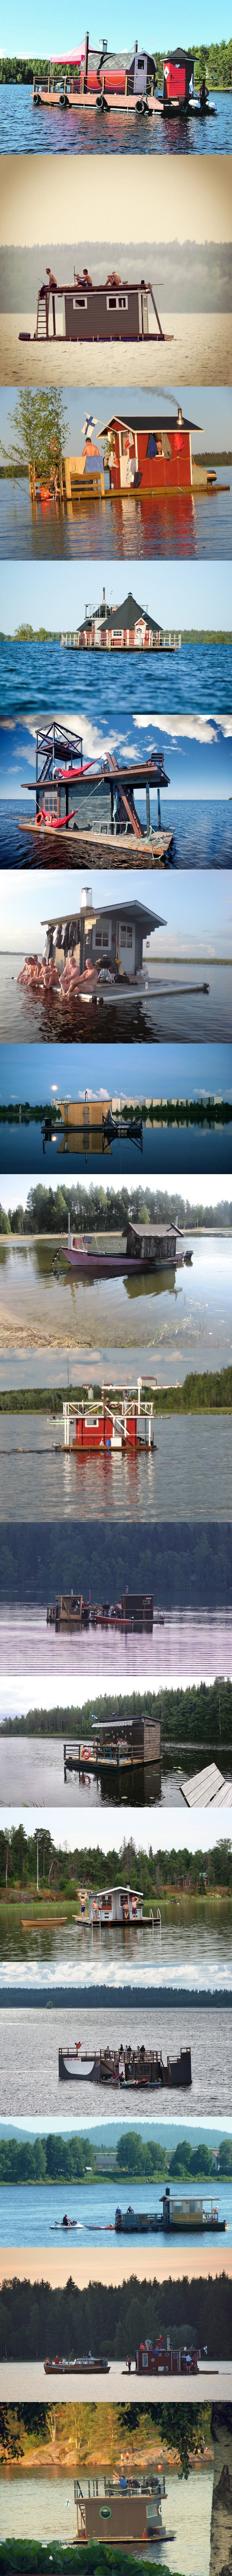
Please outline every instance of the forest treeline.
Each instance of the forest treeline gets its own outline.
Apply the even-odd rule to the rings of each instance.
[[[0,2405],[0,2456],[6,2461],[16,2458],[29,2458],[31,2449],[52,2448],[54,2466],[67,2451],[73,2455],[76,2471],[79,2464],[95,2471],[96,2457],[103,2467],[121,2466],[125,2442],[127,2446],[127,2462],[137,2459],[142,2467],[157,2441],[163,2440],[164,2454],[174,2455],[179,2474],[188,2478],[190,2466],[194,2457],[212,2449],[211,2436],[211,2404],[194,2402],[194,2409],[187,2397],[184,2405],[165,2401],[146,2403],[115,2402],[113,2409],[105,2391],[103,2403],[86,2396],[85,2402],[69,2400],[67,2391],[63,2405],[59,2391],[59,2401],[46,2404],[20,2401],[15,2405]],[[111,2552],[101,2552],[101,2570],[102,2560],[111,2566]],[[117,2558],[117,2567],[120,2572],[120,2553]],[[65,2556],[62,2551],[62,2570]],[[94,2542],[94,2560],[96,2556],[96,2546]]]
[[[202,1199],[195,1205],[174,1186],[172,1194],[166,1189],[134,1186],[132,1193],[124,1183],[116,1193],[111,1183],[106,1190],[100,1182],[91,1182],[88,1191],[79,1180],[75,1181],[74,1200],[79,1226],[90,1232],[97,1228],[102,1232],[126,1232],[130,1213],[141,1222],[152,1221],[171,1221],[174,1217],[179,1227],[192,1234],[200,1229],[214,1230],[230,1230],[232,1225],[232,1201],[218,1197],[218,1203],[206,1208]],[[0,1233],[5,1234],[60,1234],[68,1232],[68,1214],[72,1197],[71,1185],[59,1184],[54,1188],[38,1181],[29,1190],[25,1209],[19,1201],[17,1206],[6,1211],[0,1207]]]
[[[142,1390],[145,1400],[149,1399],[154,1415],[230,1410],[232,1406],[232,1365],[228,1364],[223,1369],[189,1372],[181,1385],[153,1390],[145,1380]],[[7,1390],[0,1393],[0,1413],[49,1413],[53,1416],[57,1409],[61,1411],[62,1403],[67,1400],[67,1385],[56,1389],[34,1388]],[[71,1382],[69,1390],[71,1404],[78,1409],[82,1400],[89,1403],[89,1391],[85,1384],[76,1386]],[[93,1382],[93,1398],[95,1402],[101,1400],[102,1390],[100,1382]],[[121,1390],[110,1388],[116,1404],[121,1403]]]
[[[35,2139],[0,2138],[0,2185],[8,2185],[74,2183],[83,2183],[90,2174],[96,2186],[105,2180],[105,2166],[96,2165],[95,2147],[89,2137],[75,2134],[69,2139],[55,2131]],[[149,2143],[138,2130],[125,2129],[115,2143],[115,2166],[109,2177],[112,2186],[127,2179],[165,2182],[167,2177],[177,2183],[213,2182],[215,2191],[215,2167],[213,2149],[203,2141],[194,2149],[188,2139],[180,2138],[177,2147],[171,2152],[152,2137]],[[232,2139],[225,2137],[219,2141],[217,2179],[232,2175]]]
[[[79,1742],[82,1728],[89,1735],[106,1720],[116,1716],[121,1727],[123,1714],[123,1723],[135,1715],[141,1718],[145,1716],[161,1722],[161,1749],[175,1741],[187,1751],[202,1743],[219,1756],[223,1745],[232,1747],[232,1681],[221,1677],[208,1684],[202,1680],[199,1684],[163,1686],[155,1693],[151,1688],[142,1694],[134,1687],[130,1695],[113,1693],[96,1694],[93,1712],[93,1697],[85,1699],[83,1711],[69,1703],[64,1707],[57,1702],[51,1709],[37,1707],[20,1716],[5,1717],[1,1725],[1,1735],[49,1736],[69,1737]]]
[[[94,2281],[81,2291],[70,2275],[65,2288],[52,2288],[48,2282],[39,2279],[32,2284],[30,2280],[6,2279],[0,2291],[0,2358],[5,2360],[34,2361],[59,2353],[70,2359],[89,2352],[96,2356],[122,2360],[129,2352],[132,2357],[145,2336],[153,2338],[162,2331],[166,2341],[169,2334],[173,2343],[196,2343],[201,2349],[207,2345],[209,2360],[231,2360],[231,2282],[225,2271],[215,2278],[200,2276],[189,2280],[187,2275],[180,2279],[149,2283],[146,2277],[139,2282],[134,2273],[118,2287]]]
[[[13,1603],[31,1602],[34,1608],[42,1606],[46,1622],[46,1606],[64,1591],[81,1590],[85,1602],[91,1594],[91,1603],[119,1599],[126,1589],[152,1591],[155,1605],[167,1613],[181,1608],[195,1614],[199,1609],[208,1613],[227,1610],[232,1600],[232,1522],[184,1523],[159,1525],[100,1523],[79,1523],[78,1530],[68,1518],[64,1522],[2,1523],[0,1533],[0,1600],[12,1610]]]
[[[149,1853],[141,1847],[137,1850],[131,1837],[123,1842],[120,1851],[112,1845],[104,1853],[99,1845],[64,1849],[55,1843],[45,1824],[26,1835],[23,1824],[0,1828],[0,1889],[14,1899],[17,1895],[38,1887],[43,1899],[46,1887],[52,1894],[77,1898],[79,1888],[91,1891],[103,1887],[121,1884],[125,1887],[135,1874],[137,1891],[140,1887],[145,1901],[167,1889],[204,1895],[207,1890],[232,1892],[232,1844],[228,1836],[217,1842],[212,1850],[189,1850],[188,1845],[156,1852],[150,1843]]]
[[[218,42],[210,39],[207,45],[204,40],[186,48],[187,53],[195,59],[195,88],[206,74],[210,88],[230,89],[232,81],[232,38],[226,42],[224,38]],[[0,80],[2,84],[31,85],[35,77],[36,83],[47,83],[50,65],[50,58],[16,57],[12,54],[9,58],[2,56],[0,66]],[[164,53],[157,49],[157,44],[154,39],[154,49],[157,71],[157,85],[162,88]],[[61,80],[60,62],[52,65],[52,75],[56,82]],[[70,65],[62,62],[62,80],[65,73],[70,77]],[[110,46],[108,50],[110,60]]]

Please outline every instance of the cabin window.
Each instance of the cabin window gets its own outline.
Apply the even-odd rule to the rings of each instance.
[[[58,807],[57,806],[57,793],[51,791],[47,792],[45,791],[43,800],[44,804],[44,808],[46,812],[57,814]]]
[[[109,944],[109,931],[107,926],[105,929],[103,927],[102,942],[103,948],[107,949]]]
[[[144,60],[144,58],[138,57],[138,70],[144,70],[145,65]]]
[[[133,935],[132,927],[128,926],[127,929],[127,948],[131,948],[132,947]]]
[[[148,2369],[148,2354],[144,2350],[143,2355],[143,2369]]]
[[[127,295],[117,294],[112,294],[107,297],[107,311],[109,312],[112,310],[120,311],[122,310],[128,312],[128,299]]]
[[[102,943],[102,927],[97,925],[96,924],[95,931],[95,947],[101,947]]]
[[[83,309],[87,310],[87,295],[75,295],[73,298],[73,309]]]

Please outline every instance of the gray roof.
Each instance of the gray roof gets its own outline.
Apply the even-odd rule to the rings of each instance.
[[[197,430],[202,426],[183,416],[182,423],[177,423],[177,412],[168,414],[160,409],[156,414],[140,413],[139,409],[132,414],[128,409],[126,415],[121,415],[119,406],[102,426],[99,435],[105,434],[118,423],[121,428],[130,428],[135,431],[155,432],[163,428],[168,431],[175,430],[177,426],[187,430]]]
[[[141,1237],[145,1237],[156,1236],[158,1240],[161,1237],[174,1234],[183,1235],[183,1229],[180,1229],[175,1219],[170,1223],[162,1221],[153,1222],[152,1218],[149,1222],[142,1222],[132,1218],[127,1222],[131,1225],[134,1232]]]
[[[117,631],[118,628],[134,628],[135,624],[144,617],[148,628],[156,632],[160,631],[156,620],[148,614],[147,610],[143,611],[140,604],[134,598],[133,594],[130,591],[125,598],[114,611],[111,610],[107,611],[107,618],[111,631]]]
[[[156,912],[151,913],[145,904],[134,898],[130,901],[129,895],[126,902],[121,902],[119,897],[117,904],[109,899],[108,905],[96,907],[96,919],[108,919],[109,917],[135,923],[142,924],[148,933],[157,926],[166,926],[165,918],[158,916]]]

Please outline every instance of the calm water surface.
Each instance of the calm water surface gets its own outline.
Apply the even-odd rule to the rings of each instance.
[[[177,1362],[181,1354],[187,1368],[229,1364],[232,1352],[232,1311],[231,1290],[232,1244],[230,1235],[191,1236],[189,1229],[188,1242],[193,1254],[192,1266],[158,1275],[107,1278],[81,1281],[65,1260],[61,1243],[60,1278],[53,1274],[54,1239],[0,1239],[0,1302],[4,1340],[6,1331],[7,1339],[25,1328],[44,1345],[55,1339],[67,1347],[125,1348],[131,1344],[165,1353],[172,1348]]]
[[[157,114],[153,117],[118,113],[111,108],[110,115],[99,116],[94,108],[84,115],[71,105],[65,116],[59,109],[49,111],[42,107],[35,113],[32,104],[32,87],[11,82],[0,86],[0,152],[41,153],[57,152],[93,154],[97,151],[102,154],[117,151],[141,153],[142,158],[148,154],[187,157],[191,159],[194,154],[230,153],[232,146],[232,116],[230,92],[209,91],[210,102],[215,108],[215,117],[201,118],[190,114],[186,122],[178,117],[170,122]]]
[[[168,801],[162,795],[161,816],[161,828],[173,832],[172,864],[179,868],[229,868],[232,863],[232,805],[230,799],[178,800],[172,795]],[[44,869],[46,854],[43,845],[42,860],[30,832],[21,833],[20,818],[28,822],[29,808],[28,800],[22,795],[21,799],[11,801],[0,795],[0,866],[28,867],[33,865]],[[62,862],[76,867],[75,848],[67,835],[67,845],[62,841]],[[86,819],[90,830],[96,815],[96,802],[90,788],[88,798],[88,815]],[[150,807],[153,830],[157,828],[157,806],[155,798],[151,796]],[[144,824],[144,800],[137,796],[137,809]],[[192,978],[193,985],[204,980],[200,968]],[[94,855],[87,845],[85,859],[94,866]],[[84,830],[79,794],[78,813],[79,826]],[[31,812],[31,798],[29,818],[34,819],[35,803]],[[119,846],[116,842],[116,860],[118,864]],[[102,803],[102,817],[104,822],[104,797]]]
[[[63,1737],[6,1737],[0,1732],[0,1806],[50,1806],[68,1808],[95,1808],[96,1813],[109,1806],[132,1809],[148,1805],[177,1806],[183,1812],[181,1781],[192,1774],[197,1759],[201,1768],[207,1757],[203,1743],[197,1751],[193,1743],[191,1749],[180,1756],[179,1747],[162,1754],[162,1766],[157,1766],[157,1771],[135,1772],[133,1783],[126,1788],[119,1785],[116,1773],[108,1782],[106,1777],[96,1779],[90,1772],[68,1774],[66,1785],[64,1780]],[[232,1748],[226,1754],[223,1747],[220,1756],[223,1773],[231,1782],[232,1770]],[[80,1733],[83,1728],[85,1713],[80,1712]]]
[[[197,499],[186,493],[171,502],[160,500],[158,510],[138,494],[132,506],[126,494],[117,504],[88,501],[88,539],[89,553],[92,559],[142,560],[166,556],[225,559],[232,554],[232,469],[220,467],[220,483],[223,488],[211,497]],[[26,479],[18,477],[15,485],[3,476],[0,480],[0,559],[45,559],[79,561],[80,556],[86,559],[87,530],[86,523],[86,504],[72,503],[62,510],[54,503],[31,505]],[[15,381],[15,364],[11,355],[11,370],[9,381]],[[109,388],[105,390],[105,415],[109,409]],[[219,371],[216,346],[216,382]],[[230,478],[230,492],[225,488]]]
[[[197,964],[165,965],[155,959],[153,967],[146,959],[146,991],[142,1003],[133,994],[123,1006],[116,998],[107,1007],[100,1001],[96,1008],[85,1005],[76,997],[64,1005],[59,993],[33,994],[18,986],[17,978],[23,964],[23,953],[14,954],[5,952],[0,961],[0,1037],[7,1042],[48,1043],[55,1040],[59,1045],[76,1042],[86,1045],[86,1035],[91,1044],[96,1044],[96,1025],[98,1045],[122,1043],[124,1032],[130,1042],[160,1043],[172,1041],[198,1043],[231,1042],[231,965],[229,961],[222,965],[200,960]],[[4,818],[3,848],[1,853],[1,811],[0,807],[0,857],[6,865],[17,864],[17,845],[21,867],[24,838],[18,833],[16,842],[14,821],[11,857],[8,848],[6,861],[6,823]],[[227,866],[230,859],[231,827],[228,808],[226,814],[227,849],[224,853]],[[204,861],[200,853],[200,865],[215,864],[209,858],[209,842],[204,828]],[[149,881],[151,901],[154,896],[154,873]],[[155,978],[155,994],[150,995],[151,977]],[[186,841],[186,865],[189,846],[187,832]],[[212,836],[215,843],[215,820]],[[155,901],[157,883],[155,877]]]
[[[231,1509],[231,1472],[232,1464],[231,1415],[181,1419],[175,1416],[157,1420],[154,1426],[154,1450],[136,1457],[110,1453],[98,1457],[74,1455],[63,1450],[64,1426],[60,1416],[57,1424],[32,1414],[0,1416],[0,1466],[2,1470],[0,1496],[0,1521],[32,1520],[34,1513],[37,1521],[90,1520],[105,1521],[106,1516],[115,1521],[167,1522],[167,1504],[169,1521],[209,1520],[209,1494],[214,1491],[214,1519],[229,1521]]]
[[[230,1900],[214,1905],[179,1899],[176,1907],[168,1907],[161,1898],[161,1929],[153,1931],[149,1923],[138,1931],[131,1927],[111,1933],[108,1926],[101,1936],[89,1926],[77,1925],[73,1914],[72,1921],[33,1928],[23,1925],[23,1897],[21,1916],[13,1906],[8,1917],[4,1906],[0,1907],[0,1987],[22,1983],[22,1968],[26,1973],[27,1986],[48,1988],[65,1983],[71,1994],[78,1980],[79,1991],[93,1985],[95,1975],[100,1986],[107,1980],[108,1989],[129,1983],[132,1987],[141,1981],[152,1990],[166,1984],[196,1987],[199,1992],[205,1985],[209,1990],[225,1987],[232,1981],[232,1908]],[[60,1906],[65,1915],[65,1897]]]
[[[67,2007],[28,2007],[22,2012],[18,2007],[2,2006],[0,2021],[0,2115],[8,2120],[41,2114],[52,2120],[54,2113],[60,2125],[63,2114],[63,2096],[58,2073],[58,2045],[74,2047],[78,2036],[84,2050],[112,2044],[112,2007],[94,2013],[91,2006],[73,2011],[71,2000]],[[142,2004],[134,2010],[125,2005],[122,2030],[122,2007],[114,2006],[113,2019],[114,2044],[143,2042],[162,2049],[164,2059],[177,2054],[180,2048],[191,2045],[192,2084],[184,2096],[185,2135],[192,2117],[218,2119],[218,2071],[220,2067],[220,2116],[224,2124],[231,2111],[231,2014],[229,2009],[223,2011],[223,2029],[220,2009],[210,2007],[189,2009],[174,2005],[167,2011],[156,2003],[155,2008],[144,2011]],[[99,2090],[86,2079],[81,2078],[68,2096],[68,2112],[76,2121],[83,2117],[86,2126],[100,2108]],[[141,2096],[136,2091],[123,2102],[123,2120],[141,2128]],[[167,2119],[167,2094],[158,2095],[159,2121]],[[173,2114],[179,2115],[180,2094],[172,2093]],[[118,2097],[115,2093],[115,2113],[118,2121]],[[149,2116],[148,2096],[146,2093],[146,2120]],[[109,2112],[112,2117],[112,2101],[109,2089]]]
[[[49,2460],[49,2475],[44,2468],[21,2470],[16,2464],[7,2471],[1,2468],[2,2539],[33,2538],[39,2525],[41,2540],[52,2541],[58,2539],[64,2547],[76,2539],[76,2510],[74,2500],[74,2470],[57,2471]],[[212,2469],[206,2468],[189,2476],[188,2485],[168,2470],[165,2478],[167,2497],[162,2509],[163,2526],[175,2530],[175,2540],[168,2543],[168,2565],[172,2576],[178,2566],[178,2576],[209,2576],[210,2532],[212,2490]],[[159,2545],[159,2561],[165,2566],[167,2546],[162,2540]],[[146,2559],[154,2559],[154,2550],[146,2546]],[[138,2552],[142,2557],[141,2543]]]
[[[106,715],[108,721],[122,718],[122,684],[124,711],[159,711],[199,710],[217,707],[217,714],[231,708],[232,651],[230,643],[200,641],[188,643],[183,640],[180,651],[151,654],[147,651],[121,654],[81,653],[53,642],[20,644],[7,637],[0,639],[0,676],[2,713],[28,714],[46,722],[48,703],[55,704],[57,712],[65,707],[72,713],[78,699],[78,707],[84,718],[98,707],[98,717]],[[178,567],[176,590],[178,615]],[[136,588],[136,565],[132,570]]]
[[[114,2226],[115,2209],[118,2198],[123,2211],[127,2210],[131,2196],[134,2209],[161,2215],[161,2202],[162,2180],[151,2183],[121,2179],[120,2173],[117,2182],[104,2178],[104,2183],[94,2186],[62,2183],[39,2186],[5,2185],[0,2194],[1,2245],[51,2246],[54,2223],[62,2220],[64,2203],[68,2216],[77,2218],[76,2242],[89,2248],[92,2234],[94,2243],[109,2247],[109,2234]],[[226,2178],[224,2182],[199,2183],[199,2191],[207,2200],[214,2194],[218,2204],[219,2216],[227,2219],[226,2252],[232,2243],[232,2182]],[[182,2229],[175,2231],[175,2243],[190,2245],[189,2233]],[[194,2241],[202,2248],[202,2233],[196,2230]],[[58,2237],[58,2247],[66,2238],[61,2226]],[[138,2231],[136,2245],[145,2241],[143,2234]],[[133,2236],[125,2241],[134,2249],[135,2241]],[[179,2183],[178,2190],[188,2190],[188,2185]],[[213,2241],[210,2235],[206,2240],[209,2249]],[[193,2193],[198,2186],[193,2181],[191,2186]]]
[[[142,1675],[148,1686],[153,1677],[165,1681],[176,1675],[178,1679],[212,1679],[219,1672],[232,1679],[232,1609],[221,1613],[165,1613],[165,1628],[154,1627],[153,1637],[131,1635],[118,1631],[94,1629],[58,1634],[46,1624],[46,1601],[42,1608],[32,1611],[31,1607],[14,1605],[13,1616],[10,1603],[0,1614],[0,1671],[2,1675],[36,1676],[38,1690],[38,1673],[49,1674],[51,1681],[58,1676],[67,1676],[67,1686],[74,1685],[76,1674],[85,1685],[88,1697],[90,1677],[95,1674],[95,1689],[103,1674],[106,1689],[111,1689],[119,1674],[133,1680]]]
[[[188,1172],[232,1173],[232,1113],[231,1119],[224,1125],[188,1123],[180,1127],[162,1124],[153,1129],[143,1125],[141,1144],[116,1141],[104,1152],[91,1153],[91,1174],[103,1177],[103,1166],[116,1174],[128,1177],[128,1150],[130,1158],[130,1174],[155,1173],[186,1172],[186,1158],[188,1162]],[[63,1177],[67,1177],[68,1151],[64,1138],[54,1134],[53,1141],[47,1141],[38,1119],[0,1119],[0,1173],[55,1173],[59,1179],[61,1165]],[[28,1025],[27,997],[22,989],[17,993],[16,982],[12,993],[11,967],[15,960],[10,960],[9,974],[6,970],[6,960],[0,959],[0,1031],[3,1038],[9,1030],[13,1008],[14,1016],[14,1037],[29,1040],[31,1033],[31,1018]],[[84,1176],[89,1159],[88,1151],[79,1152],[79,1138],[72,1140],[72,1173]]]

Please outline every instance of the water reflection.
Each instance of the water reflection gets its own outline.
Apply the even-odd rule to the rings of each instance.
[[[85,505],[80,501],[67,504],[62,508],[54,503],[31,505],[26,479],[18,477],[14,486],[3,477],[0,482],[0,556],[18,559],[26,555],[42,561],[46,557],[61,562],[66,559],[78,561],[80,555],[86,559],[87,539],[89,555],[94,559],[142,560],[165,556],[219,558],[230,557],[232,550],[232,503],[231,492],[226,491],[226,469],[220,468],[222,490],[212,499],[195,499],[191,493],[180,494],[169,501],[165,496],[160,499],[159,507],[138,493],[131,502],[127,494],[121,496],[116,503],[88,500],[88,525]],[[105,397],[105,406],[109,409],[109,390]]]

